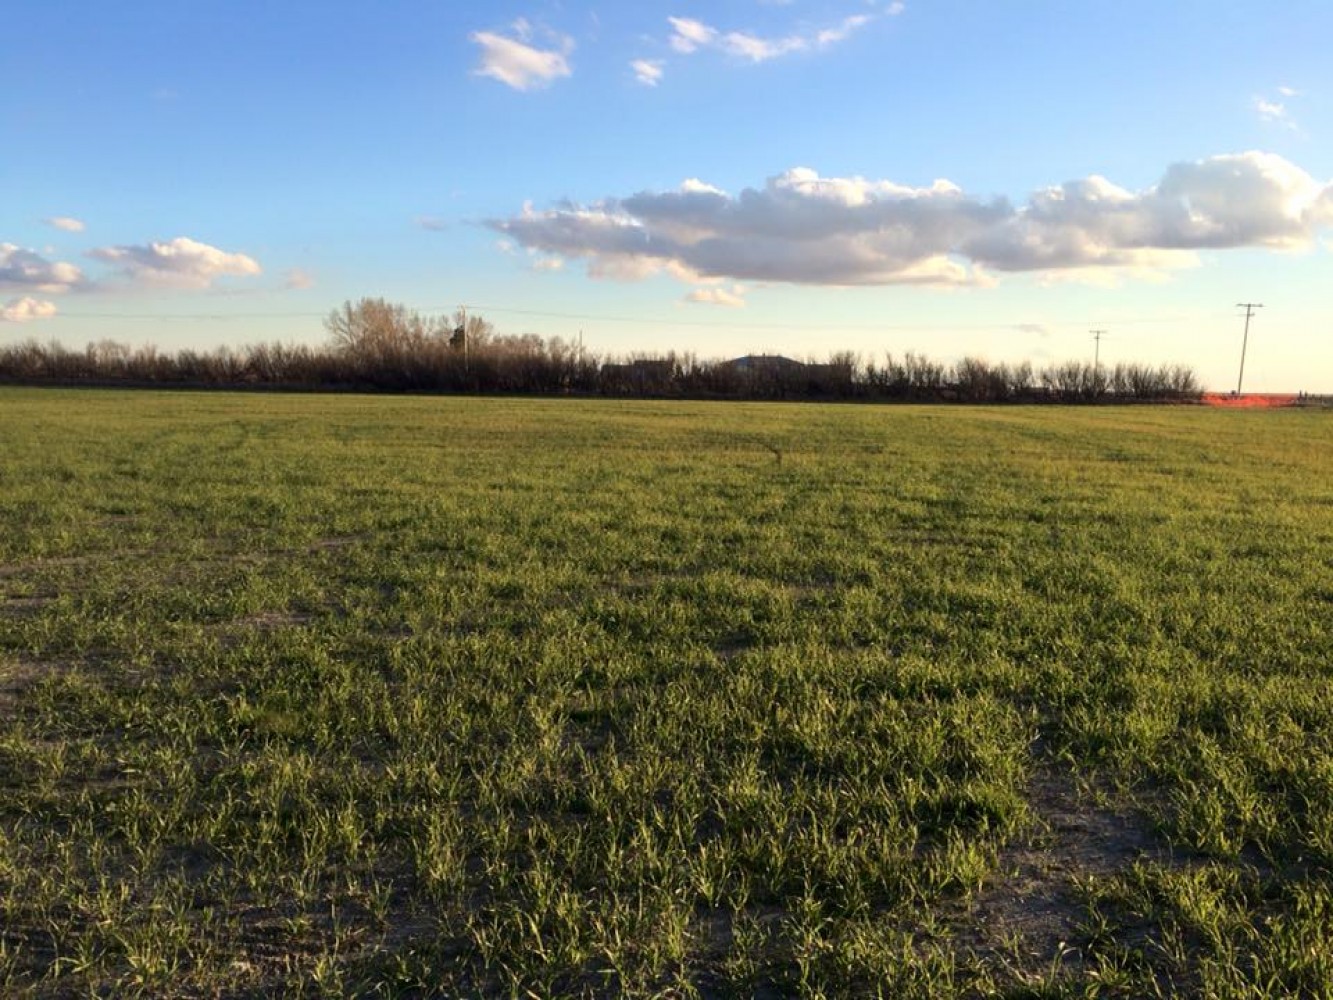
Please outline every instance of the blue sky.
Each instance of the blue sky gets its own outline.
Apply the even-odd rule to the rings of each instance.
[[[1243,328],[1236,301],[1264,302],[1252,328],[1245,389],[1333,392],[1333,264],[1332,5],[1320,2],[957,2],[953,0],[733,0],[711,3],[309,3],[17,1],[6,6],[5,87],[0,92],[0,341],[55,338],[74,346],[105,338],[175,347],[324,339],[321,317],[344,300],[379,295],[433,313],[469,303],[506,332],[578,337],[603,354],[685,349],[710,357],[766,350],[816,358],[840,349],[1043,362],[1092,357],[1091,328],[1107,329],[1101,359],[1190,363],[1212,388],[1234,388]]]

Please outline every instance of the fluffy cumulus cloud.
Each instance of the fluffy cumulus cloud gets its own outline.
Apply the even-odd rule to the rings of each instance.
[[[74,265],[64,262],[47,260],[35,252],[9,243],[0,243],[0,290],[33,291],[48,293],[61,293],[83,285],[85,281],[82,271]]]
[[[142,245],[127,245],[99,248],[89,252],[89,256],[113,266],[129,279],[146,284],[187,288],[208,288],[218,277],[229,276],[245,277],[261,274],[261,267],[254,259],[244,254],[228,252],[186,237],[179,237],[167,242],[152,242]]]
[[[521,214],[488,224],[529,250],[586,262],[591,276],[631,280],[666,272],[689,282],[736,280],[831,285],[959,285],[991,283],[999,271],[1106,276],[1108,272],[1151,274],[1196,263],[1198,251],[1245,247],[1290,249],[1308,246],[1333,222],[1333,184],[1321,183],[1290,162],[1273,154],[1249,152],[1172,165],[1155,186],[1135,193],[1095,176],[1040,190],[1019,207],[1002,198],[980,199],[943,180],[922,188],[863,178],[825,178],[806,168],[792,169],[734,196],[693,178],[674,191],[648,192],[537,212],[527,205]]]
[[[517,217],[491,223],[520,244],[563,257],[587,259],[593,276],[630,279],[665,271],[687,280],[724,278],[818,284],[959,283],[971,280],[968,269],[945,258],[946,248],[980,231],[1003,212],[1000,207],[968,201],[957,188],[942,182],[923,190],[860,179],[827,179],[802,168],[771,178],[762,189],[748,189],[734,197],[694,179],[674,191],[641,193],[588,206],[564,207],[546,212],[526,211]]]
[[[57,314],[57,308],[54,303],[43,300],[39,300],[29,296],[12,299],[0,307],[0,321],[6,322],[21,323],[34,320],[51,318]]]
[[[75,233],[82,232],[86,229],[84,222],[76,218],[65,216],[48,217],[43,221],[47,224],[62,231]]]
[[[1157,186],[1144,192],[1130,192],[1096,176],[1036,193],[1025,209],[961,247],[970,257],[1003,271],[1114,266],[1149,269],[1192,262],[1194,251],[1248,247],[1294,249],[1308,245],[1333,219],[1333,186],[1316,182],[1309,174],[1280,156],[1252,151],[1170,166]]]
[[[544,87],[557,79],[572,75],[568,59],[574,48],[573,39],[548,31],[547,49],[534,42],[534,29],[526,20],[520,19],[513,24],[509,35],[486,31],[473,32],[469,39],[481,49],[480,60],[474,74],[492,78],[514,89],[523,91]]]

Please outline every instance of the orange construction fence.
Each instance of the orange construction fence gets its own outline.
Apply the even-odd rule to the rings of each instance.
[[[1234,394],[1206,393],[1201,398],[1201,402],[1208,406],[1243,408],[1270,408],[1295,406],[1301,398],[1295,394]]]

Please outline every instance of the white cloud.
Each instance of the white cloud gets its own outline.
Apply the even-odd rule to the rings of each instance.
[[[979,230],[996,214],[996,208],[967,201],[956,187],[942,182],[924,190],[860,179],[826,179],[800,167],[770,179],[762,190],[748,189],[735,198],[694,179],[672,192],[644,192],[625,198],[541,213],[531,212],[491,224],[526,246],[587,260],[593,276],[642,277],[670,268],[689,278],[730,278],[816,284],[967,283],[977,280],[968,267],[947,259],[947,248]]]
[[[828,47],[844,40],[874,20],[879,15],[872,13],[848,16],[836,25],[804,33],[794,33],[773,37],[764,37],[745,31],[722,31],[696,19],[673,17],[667,19],[673,30],[667,42],[675,52],[685,55],[707,48],[715,49],[734,57],[758,63],[788,55]],[[891,15],[900,12],[891,8],[884,13]]]
[[[1279,102],[1271,102],[1261,97],[1256,96],[1253,100],[1253,106],[1260,116],[1266,120],[1281,119],[1288,115],[1284,105]]]
[[[76,218],[63,216],[51,217],[42,220],[48,225],[66,232],[83,232],[86,228],[84,222]]]
[[[555,256],[537,258],[531,265],[531,270],[539,272],[555,272],[563,270],[565,263],[563,258]]]
[[[721,48],[729,54],[755,62],[762,62],[785,55],[806,50],[809,46],[808,40],[800,36],[766,39],[741,32],[730,32],[721,38]]]
[[[1255,95],[1251,101],[1251,107],[1261,121],[1278,125],[1293,131],[1300,132],[1300,127],[1291,114],[1287,101],[1300,96],[1300,92],[1288,86],[1279,86],[1276,88],[1277,98],[1271,98],[1264,95]]]
[[[638,82],[646,86],[656,86],[660,81],[663,75],[663,62],[659,60],[645,60],[641,59],[632,61],[630,65]]]
[[[0,243],[0,290],[35,291],[47,293],[62,293],[85,284],[83,273],[77,266],[65,262],[49,261],[34,252],[9,243]]]
[[[0,309],[0,321],[19,323],[54,317],[57,313],[57,308],[54,303],[26,296],[21,298],[12,299]]]
[[[872,15],[856,15],[845,18],[838,26],[821,30],[816,35],[816,43],[820,46],[828,46],[844,40],[856,31],[868,24],[872,19]]]
[[[1253,108],[1262,121],[1281,123],[1290,126],[1292,123],[1287,109],[1284,103],[1277,101],[1271,101],[1257,95],[1252,102]]]
[[[707,194],[725,196],[725,192],[718,188],[712,185],[695,178],[687,178],[682,184],[680,190],[685,193]]]
[[[718,34],[715,29],[696,20],[685,18],[668,17],[668,22],[672,25],[673,32],[669,39],[670,46],[676,51],[682,54],[689,54],[700,48],[713,44]]]
[[[117,246],[99,248],[89,252],[89,256],[115,266],[130,279],[148,284],[192,288],[206,288],[221,276],[251,276],[260,274],[262,269],[255,260],[241,253],[231,253],[186,237],[179,237],[168,242],[153,242],[143,245]]]
[[[421,215],[414,219],[415,224],[424,229],[431,231],[444,231],[449,228],[449,224],[447,220],[439,216],[429,215]]]
[[[1248,247],[1291,249],[1307,245],[1333,220],[1333,187],[1317,182],[1304,171],[1275,154],[1248,152],[1171,165],[1155,188],[1132,194],[1096,176],[1036,193],[1023,210],[961,247],[972,259],[1006,271],[1119,267],[1144,273],[1194,265],[1195,251]]]
[[[522,214],[488,224],[531,251],[585,260],[591,276],[631,281],[665,272],[691,283],[712,279],[827,285],[987,285],[1002,272],[1039,272],[1056,280],[1097,281],[1152,278],[1199,263],[1198,251],[1245,247],[1290,249],[1308,246],[1333,224],[1333,184],[1319,183],[1298,167],[1274,154],[1248,152],[1171,165],[1156,186],[1134,193],[1096,175],[1037,191],[1022,205],[969,195],[947,180],[916,188],[881,179],[823,177],[808,168],[793,168],[735,196],[692,178],[673,191],[642,193],[538,212],[526,205]]]
[[[1210,248],[1250,246],[1291,249],[1309,244],[1317,231],[1333,223],[1333,184],[1318,182],[1306,172],[1277,154],[1254,151],[1218,156],[1202,161],[1171,165],[1156,189],[1144,199],[1162,219],[1162,229],[1155,237],[1159,245]]]
[[[743,285],[735,285],[730,289],[719,287],[698,288],[691,292],[685,297],[686,301],[693,303],[706,304],[735,308],[743,308],[747,303],[743,296],[746,290]]]
[[[567,57],[573,50],[574,42],[566,36],[553,36],[557,48],[543,49],[526,43],[531,39],[532,29],[526,21],[520,19],[514,26],[519,35],[517,39],[490,32],[474,32],[469,38],[482,49],[479,65],[473,72],[477,75],[491,77],[517,90],[523,91],[546,86],[556,79],[570,76],[572,72]]]

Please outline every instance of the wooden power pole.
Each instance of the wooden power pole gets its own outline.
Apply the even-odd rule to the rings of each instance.
[[[1264,307],[1262,303],[1238,303],[1237,307],[1246,309],[1243,343],[1236,393],[1237,397],[1241,394],[1243,379],[1250,321],[1256,309]]]

